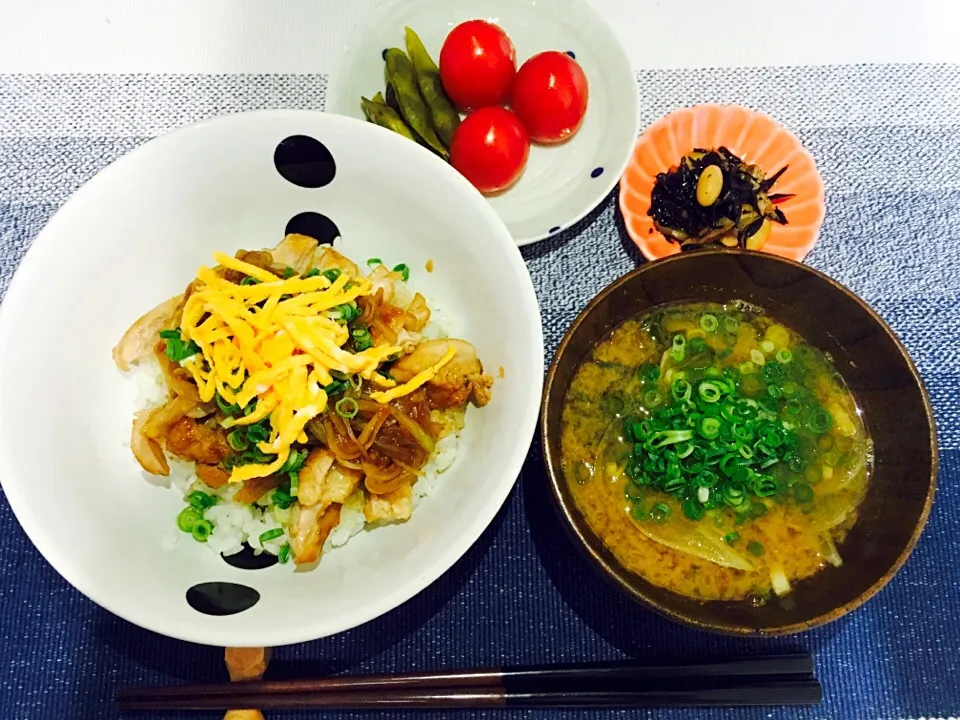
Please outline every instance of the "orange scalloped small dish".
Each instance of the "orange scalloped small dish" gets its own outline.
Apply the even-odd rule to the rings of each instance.
[[[795,135],[767,115],[736,106],[704,104],[678,110],[653,123],[639,138],[620,183],[619,203],[628,234],[647,259],[654,260],[681,252],[679,245],[666,239],[656,228],[648,212],[657,175],[678,165],[684,155],[696,148],[713,149],[724,146],[746,163],[758,165],[768,176],[785,166],[790,166],[777,182],[776,192],[795,196],[780,206],[788,221],[786,225],[774,223],[770,234],[761,251],[801,262],[816,242],[825,212],[823,183],[812,156]]]

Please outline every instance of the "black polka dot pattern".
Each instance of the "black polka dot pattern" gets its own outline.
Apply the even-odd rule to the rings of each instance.
[[[333,156],[325,145],[317,139],[303,135],[295,135],[282,140],[277,146],[274,153],[274,164],[280,175],[291,183],[303,188],[321,188],[332,182],[336,173],[336,166]]]
[[[239,569],[248,570],[258,570],[267,568],[275,565],[278,561],[276,556],[266,552],[256,553],[246,542],[240,552],[225,556],[221,556],[224,561],[228,564]]]
[[[604,172],[604,168],[602,167],[598,167],[591,171],[591,178],[596,178],[600,177],[603,173]]]
[[[227,582],[208,582],[192,586],[186,592],[186,600],[190,607],[202,614],[214,616],[224,616],[237,614],[253,607],[260,600],[260,594],[254,589],[245,585]]]
[[[552,234],[557,232],[560,230],[560,226],[554,226],[549,229],[549,233]]]
[[[576,55],[575,55],[574,51],[569,50],[565,53],[569,56],[574,59],[576,59]]]
[[[308,211],[300,213],[289,220],[286,226],[285,234],[301,234],[317,240],[319,244],[332,244],[334,240],[340,236],[340,232],[335,223],[325,215],[315,212]]]

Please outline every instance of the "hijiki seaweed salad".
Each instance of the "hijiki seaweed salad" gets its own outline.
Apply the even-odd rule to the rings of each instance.
[[[679,244],[682,251],[694,250],[713,243],[759,251],[769,237],[773,223],[787,224],[787,218],[778,205],[791,199],[794,195],[770,193],[774,185],[787,170],[786,165],[768,178],[759,166],[746,163],[725,147],[714,149],[695,149],[684,156],[676,167],[658,175],[651,196],[651,206],[648,213],[657,229],[668,241]]]
[[[144,394],[155,403],[135,413],[130,448],[143,469],[152,475],[168,476],[184,494],[186,505],[175,520],[178,531],[227,556],[246,546],[301,566],[317,562],[325,545],[339,546],[369,523],[404,521],[453,459],[467,403],[483,407],[489,400],[492,383],[470,342],[445,337],[423,296],[406,289],[409,267],[399,264],[392,269],[370,258],[367,273],[333,247],[319,248],[312,238],[290,234],[275,249],[214,255],[216,267],[202,267],[183,293],[167,300],[136,321],[114,350],[114,361],[122,371],[138,370]]]

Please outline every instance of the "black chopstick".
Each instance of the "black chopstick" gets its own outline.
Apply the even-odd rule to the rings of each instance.
[[[813,675],[814,666],[811,654],[800,653],[774,656],[759,656],[720,661],[683,662],[649,664],[617,661],[596,663],[498,667],[478,669],[380,675],[336,676],[317,679],[299,679],[283,681],[253,681],[242,683],[204,684],[121,689],[115,693],[116,700],[131,700],[143,697],[180,697],[190,695],[235,694],[241,687],[246,692],[260,692],[274,694],[329,691],[335,690],[348,691],[372,688],[477,687],[504,686],[508,689],[521,689],[524,683],[566,683],[599,679],[633,681],[648,679],[738,677],[806,678]]]
[[[125,709],[224,709],[241,706],[269,709],[316,707],[354,708],[359,707],[501,707],[505,705],[627,707],[703,704],[711,705],[806,704],[820,702],[821,688],[813,677],[813,662],[810,654],[767,656],[717,662],[642,664],[620,662],[573,665],[495,668],[386,675],[349,676],[312,679],[126,689],[116,692],[117,702]]]
[[[816,679],[788,681],[748,681],[726,680],[703,687],[691,683],[687,688],[589,691],[576,689],[527,692],[510,692],[502,688],[446,688],[398,690],[334,691],[278,694],[246,693],[239,690],[235,695],[193,696],[130,700],[119,703],[122,710],[162,711],[179,710],[226,710],[238,707],[257,708],[263,710],[322,709],[354,710],[359,709],[450,709],[512,707],[565,708],[575,707],[604,708],[711,707],[814,705],[822,701],[822,688]]]

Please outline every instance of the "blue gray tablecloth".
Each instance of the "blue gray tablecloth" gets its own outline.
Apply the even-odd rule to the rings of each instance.
[[[960,67],[935,65],[860,65],[646,72],[637,76],[644,125],[676,107],[706,101],[738,103],[766,111],[792,128],[814,155],[826,183],[828,209],[821,239],[807,261],[846,284],[874,306],[906,343],[927,383],[938,419],[941,448],[940,484],[929,524],[907,566],[879,596],[844,620],[796,637],[766,641],[723,638],[679,627],[635,606],[596,577],[563,535],[548,501],[538,447],[534,447],[508,504],[472,550],[438,582],[401,608],[363,627],[319,642],[279,649],[272,667],[274,676],[623,658],[701,657],[807,649],[814,653],[827,698],[818,709],[727,712],[657,712],[657,718],[915,718],[960,715],[960,407],[957,391],[960,373]],[[273,107],[322,108],[326,78],[314,75],[0,75],[0,293],[32,240],[70,193],[107,164],[157,133],[193,120],[228,112]],[[169,640],[134,627],[100,609],[67,585],[29,544],[4,499],[0,503],[0,719],[98,719],[118,717],[109,695],[118,685],[224,680],[222,651]],[[549,358],[570,320],[598,290],[642,260],[626,237],[612,196],[575,229],[524,250],[542,307]],[[646,712],[518,712],[508,717],[640,718]],[[507,717],[492,711],[457,717]],[[275,714],[281,720],[307,715]]]

